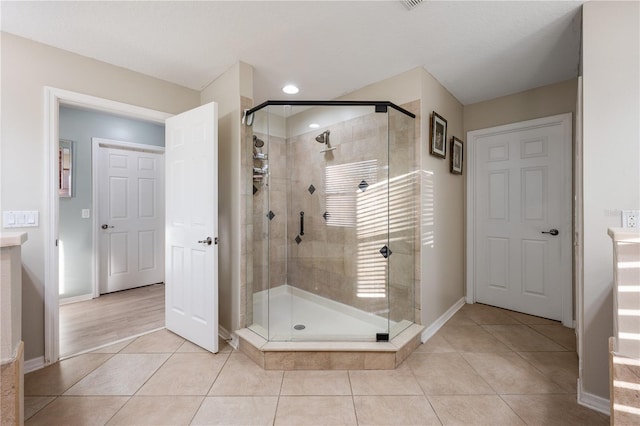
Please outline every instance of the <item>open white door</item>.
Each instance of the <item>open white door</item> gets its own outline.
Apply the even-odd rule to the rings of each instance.
[[[165,149],[166,185],[166,273],[166,328],[211,352],[218,352],[218,253],[217,240],[218,230],[217,135],[217,103],[210,103],[166,120],[166,145]]]

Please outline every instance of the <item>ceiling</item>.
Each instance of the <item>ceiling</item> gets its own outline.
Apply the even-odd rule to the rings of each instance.
[[[87,1],[37,2],[1,0],[1,24],[4,31],[198,90],[202,89],[239,60],[254,66],[254,99],[256,103],[269,99],[332,99],[372,83],[417,67],[424,67],[464,105],[569,79],[577,75],[579,62],[581,1],[426,1],[409,11],[401,1],[160,1]],[[298,96],[286,95],[280,91],[287,82],[301,87]]]

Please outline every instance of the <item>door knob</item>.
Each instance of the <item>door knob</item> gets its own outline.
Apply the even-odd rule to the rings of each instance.
[[[198,243],[200,243],[204,245],[210,245],[212,244],[212,240],[211,237],[208,237],[204,240],[199,240]]]
[[[556,229],[552,229],[548,231],[542,231],[541,233],[545,234],[549,234],[555,236],[559,234],[559,231]]]
[[[114,228],[114,226],[110,226],[106,224],[104,224],[100,227],[105,230],[109,228]]]

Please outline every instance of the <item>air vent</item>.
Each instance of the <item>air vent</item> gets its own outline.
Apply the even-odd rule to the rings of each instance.
[[[422,3],[424,1],[422,0],[401,0],[401,1],[405,6],[408,10],[410,10],[416,7]]]

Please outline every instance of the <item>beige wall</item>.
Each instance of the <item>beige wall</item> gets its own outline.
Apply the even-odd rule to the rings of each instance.
[[[607,234],[607,228],[621,226],[620,209],[640,209],[640,132],[639,128],[640,70],[640,2],[586,2],[583,7],[583,187],[584,240],[583,255],[584,275],[582,304],[583,328],[578,336],[582,339],[581,372],[582,393],[608,398],[608,339],[612,334],[612,285],[613,279],[612,244]]]
[[[562,82],[486,101],[464,106],[464,130],[465,138],[468,131],[491,127],[570,112],[572,112],[575,116],[577,87],[577,77]]]
[[[252,67],[239,61],[201,92],[201,104],[214,101],[218,103],[219,149],[218,169],[219,241],[219,323],[227,332],[232,332],[241,327],[241,303],[242,303],[240,291],[241,273],[245,268],[241,263],[241,201],[247,190],[242,183],[241,174],[241,125],[242,112],[241,97],[252,98]]]
[[[450,141],[452,136],[465,140],[463,132],[463,105],[430,74],[421,69],[422,111],[422,150],[421,155],[423,222],[421,231],[422,249],[422,292],[421,296],[423,325],[429,326],[464,296],[464,224],[465,220],[464,201],[464,175],[454,175],[450,173]],[[443,160],[429,154],[429,120],[433,110],[447,120],[447,158]],[[433,208],[433,216],[427,213]]]
[[[200,105],[198,92],[173,84],[8,34],[2,32],[1,49],[1,107],[2,111],[1,148],[1,210],[36,210],[40,212],[40,226],[36,228],[25,228],[30,238],[23,248],[23,339],[25,343],[25,360],[36,358],[44,355],[44,293],[45,225],[48,219],[44,216],[46,183],[44,173],[46,161],[43,124],[44,86],[54,87],[171,113],[178,113]]]
[[[434,110],[446,119],[448,124],[447,139],[448,145],[452,135],[464,140],[463,127],[463,105],[432,76],[422,68],[416,68],[397,76],[365,87],[347,95],[340,99],[361,100],[387,100],[399,105],[419,99],[421,103],[421,126],[420,130],[421,146],[419,170],[422,181],[422,222],[420,231],[421,247],[421,258],[417,270],[421,285],[416,297],[421,303],[421,323],[428,327],[464,296],[464,177],[449,173],[449,154],[445,160],[430,156],[428,147],[429,131],[429,117]]]

